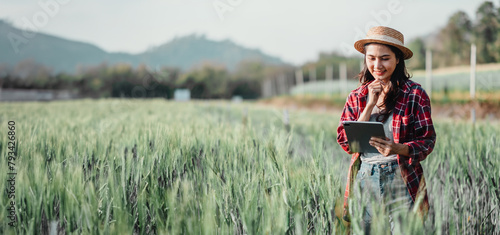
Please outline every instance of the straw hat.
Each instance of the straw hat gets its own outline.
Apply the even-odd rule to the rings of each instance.
[[[370,29],[367,34],[365,39],[357,40],[354,45],[355,49],[365,55],[364,46],[368,43],[377,43],[389,45],[393,46],[397,48],[402,51],[404,60],[408,59],[412,57],[413,53],[411,50],[404,46],[404,38],[403,34],[396,30],[392,28],[382,26],[378,26]]]

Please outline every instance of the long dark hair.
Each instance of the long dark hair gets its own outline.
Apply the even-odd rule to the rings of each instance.
[[[398,96],[401,95],[402,88],[406,81],[411,77],[408,73],[405,64],[402,51],[395,47],[390,45],[382,44],[383,45],[389,47],[399,61],[391,77],[390,81],[392,85],[383,102],[384,109],[381,110],[380,116],[377,117],[377,121],[384,122],[388,119],[394,108],[396,104]],[[366,85],[367,84],[375,79],[369,70],[366,64],[366,54],[363,62],[364,64],[362,71],[358,74],[359,80],[362,85]],[[365,49],[368,44],[365,44]]]

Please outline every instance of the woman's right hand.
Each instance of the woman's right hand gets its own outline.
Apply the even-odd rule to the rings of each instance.
[[[367,106],[374,107],[377,103],[378,99],[380,95],[383,90],[382,83],[381,81],[376,79],[371,83],[368,86],[369,93],[368,96],[368,101]]]
[[[371,114],[373,109],[377,103],[381,93],[383,90],[382,82],[379,80],[375,80],[369,84],[368,87],[368,101],[366,106],[359,117],[358,117],[357,121],[369,121]]]

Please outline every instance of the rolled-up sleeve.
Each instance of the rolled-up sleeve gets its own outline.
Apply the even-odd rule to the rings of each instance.
[[[343,125],[343,121],[356,121],[359,115],[359,109],[357,97],[356,93],[354,91],[350,93],[350,94],[346,100],[346,102],[344,107],[342,113],[337,130],[337,141],[339,144],[344,150],[345,151],[349,153],[349,147],[347,138]]]
[[[431,107],[430,100],[428,96],[424,90],[420,88],[413,91],[414,92],[413,97],[415,100],[411,101],[417,105],[413,105],[413,112],[414,118],[413,122],[414,132],[411,139],[403,143],[409,146],[410,157],[410,165],[415,161],[423,161],[433,150],[435,144],[436,138],[436,134],[431,116]]]

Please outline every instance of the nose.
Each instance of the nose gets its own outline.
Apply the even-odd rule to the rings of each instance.
[[[382,61],[381,60],[377,58],[374,63],[374,67],[378,69],[381,68],[383,68]]]

